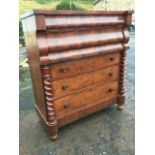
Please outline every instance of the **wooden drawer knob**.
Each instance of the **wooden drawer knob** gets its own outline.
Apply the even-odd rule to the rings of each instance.
[[[63,89],[61,90],[65,90],[69,87],[68,86],[65,82],[64,84],[62,84],[61,88]]]
[[[67,103],[65,104],[64,105],[64,109],[68,109],[70,106],[71,105]]]
[[[109,88],[107,92],[109,93],[113,92],[113,88]]]
[[[110,57],[110,61],[114,61],[115,59],[115,57]]]
[[[62,68],[61,67],[60,72],[65,73],[69,71],[69,69],[64,67],[65,68]]]
[[[113,73],[111,72],[108,74],[111,78],[113,75]]]

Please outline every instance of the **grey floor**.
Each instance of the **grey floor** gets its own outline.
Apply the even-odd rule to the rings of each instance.
[[[135,111],[134,107],[135,99],[134,101],[135,93],[135,72],[134,41],[134,34],[133,31],[130,35],[131,38],[129,43],[130,47],[127,54],[127,65],[126,88],[126,105],[124,110],[120,112],[116,110],[115,106],[92,115],[82,119],[59,130],[59,139],[55,142],[51,142],[49,138],[49,134],[45,128],[41,125],[39,120],[34,109],[34,100],[31,83],[29,72],[27,68],[22,69],[20,72],[23,80],[20,83],[20,102],[19,106],[20,110],[20,155],[134,155],[135,143]]]

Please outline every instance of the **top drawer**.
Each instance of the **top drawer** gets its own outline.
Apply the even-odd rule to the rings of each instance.
[[[97,56],[89,58],[79,59],[72,61],[57,63],[53,64],[51,67],[51,75],[52,79],[63,78],[69,76],[78,75],[78,74],[94,70],[106,67],[113,65],[118,64],[120,59],[120,53],[118,52],[116,53],[112,53],[101,56]]]

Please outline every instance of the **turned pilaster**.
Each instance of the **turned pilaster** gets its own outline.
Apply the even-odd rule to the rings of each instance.
[[[48,65],[45,65],[41,66],[43,77],[43,81],[44,89],[45,99],[47,114],[47,121],[49,129],[51,133],[51,139],[53,140],[57,139],[57,131],[58,133],[57,121],[55,117],[54,106],[52,98],[53,97],[51,85],[50,69],[50,66]]]

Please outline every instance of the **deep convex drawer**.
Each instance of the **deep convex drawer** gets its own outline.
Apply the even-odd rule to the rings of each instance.
[[[72,92],[81,88],[82,88],[101,82],[107,82],[111,81],[118,80],[119,74],[119,66],[117,65],[103,69],[101,69],[90,72],[85,73],[75,76],[61,79],[52,81],[52,88],[54,97],[60,96],[68,93],[72,93]]]
[[[120,53],[118,52],[114,53],[106,54],[105,55],[92,57],[88,58],[79,59],[72,61],[58,63],[52,64],[51,69],[51,75],[52,79],[63,78],[75,75],[79,75],[78,74],[99,69],[106,67],[111,66],[115,64],[119,64],[120,57]]]
[[[111,82],[104,84],[103,83],[95,86],[90,87],[81,91],[75,93],[58,99],[56,99],[52,102],[54,102],[55,111],[57,118],[62,117],[71,113],[75,112],[80,109],[80,108],[89,106],[95,104],[102,101],[103,100],[108,100],[117,97],[118,93],[118,81],[114,81],[116,82]]]

